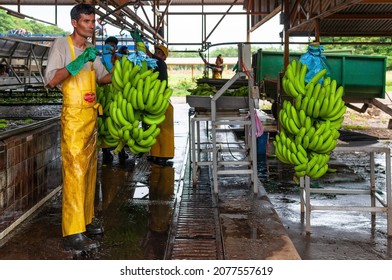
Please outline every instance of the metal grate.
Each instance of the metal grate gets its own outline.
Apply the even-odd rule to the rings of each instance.
[[[211,185],[209,183],[208,167],[202,167],[200,175],[204,177],[199,185],[194,186],[190,183],[184,185],[180,202],[177,209],[177,213],[173,219],[172,234],[173,237],[169,240],[168,259],[223,259],[223,253],[219,223],[219,219],[218,210],[216,206],[215,198],[212,193]]]

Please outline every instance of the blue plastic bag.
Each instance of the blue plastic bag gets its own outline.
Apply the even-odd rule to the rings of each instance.
[[[307,66],[308,71],[305,77],[305,82],[307,83],[320,71],[327,68],[327,72],[325,76],[329,76],[329,71],[325,55],[322,53],[324,50],[323,46],[315,46],[309,45],[308,48],[307,52],[302,55],[300,59],[301,64],[306,64]],[[324,79],[323,78],[319,80],[319,83],[322,83]]]

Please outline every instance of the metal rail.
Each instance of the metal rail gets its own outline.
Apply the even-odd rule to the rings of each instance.
[[[317,210],[324,211],[370,211],[374,217],[376,212],[383,212],[387,213],[387,233],[388,237],[392,237],[392,200],[391,177],[391,153],[389,147],[378,144],[361,146],[357,144],[356,145],[344,144],[340,144],[333,150],[336,152],[345,153],[360,152],[369,154],[370,166],[370,184],[369,188],[365,190],[353,189],[338,189],[329,187],[321,189],[313,189],[310,185],[310,178],[307,176],[300,178],[300,201],[301,213],[305,213],[306,225],[306,232],[310,234],[311,228],[310,220],[311,218],[311,211]],[[343,206],[335,205],[325,205],[327,206],[312,205],[310,195],[313,193],[340,194],[356,195],[365,194],[370,195],[370,206],[350,205]],[[375,167],[374,154],[377,153],[384,153],[386,167],[385,171],[386,175],[385,190],[384,198],[376,193],[375,182]],[[382,205],[376,205],[377,201]]]

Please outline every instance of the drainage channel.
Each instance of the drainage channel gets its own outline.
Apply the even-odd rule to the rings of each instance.
[[[216,199],[212,191],[208,165],[200,167],[199,182],[194,186],[190,180],[184,180],[182,194],[177,204],[173,217],[173,221],[165,258],[167,259],[198,260],[219,260],[224,259],[224,252],[221,237],[218,208]],[[190,178],[189,169],[188,167],[184,178]]]

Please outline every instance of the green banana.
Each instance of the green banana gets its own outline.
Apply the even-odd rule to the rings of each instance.
[[[144,83],[143,94],[143,102],[146,103],[147,101],[150,90],[151,78],[150,76],[147,76]]]
[[[160,116],[155,118],[150,115],[147,115],[147,114],[143,116],[143,122],[149,125],[153,125],[154,124],[159,125],[161,123],[165,120],[165,116],[164,114]]]
[[[131,125],[133,125],[127,121],[123,115],[122,110],[119,108],[117,108],[116,110],[118,121],[119,119],[120,124],[124,126]]]
[[[303,96],[302,94],[301,94],[297,96],[295,100],[295,109],[299,111],[301,108],[301,104]]]
[[[320,113],[320,101],[317,99],[315,102],[313,109],[313,118],[318,118],[318,117]]]
[[[291,116],[291,117],[293,120],[295,124],[299,129],[301,126],[300,120],[297,112],[294,106],[290,106]]]
[[[319,140],[319,135],[313,135],[309,144],[308,147],[309,150],[314,150]]]
[[[127,102],[126,107],[127,115],[128,119],[130,122],[134,122],[135,120],[134,110],[131,103]]]
[[[323,69],[316,74],[309,82],[311,82],[315,84],[318,83],[319,80],[326,74],[327,70],[325,67],[324,69]]]
[[[305,125],[306,123],[306,115],[305,111],[301,109],[299,112],[299,118],[301,126],[303,127],[307,126]]]
[[[311,178],[315,179],[318,178],[319,178],[325,174],[328,170],[328,165],[326,164],[320,167],[319,168],[315,174],[313,174]]]
[[[309,100],[306,113],[307,113],[307,116],[312,117],[313,115],[313,110],[315,102],[315,98],[313,97],[312,96]]]

